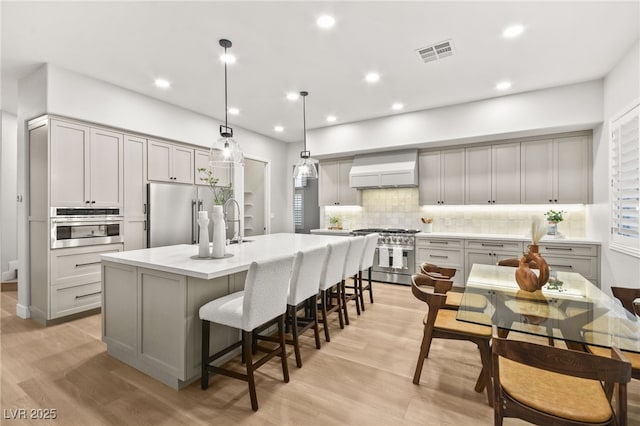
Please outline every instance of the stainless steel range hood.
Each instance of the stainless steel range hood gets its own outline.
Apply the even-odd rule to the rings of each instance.
[[[408,151],[400,151],[363,155],[355,157],[349,176],[349,182],[351,187],[355,188],[418,187],[417,150],[410,150]]]

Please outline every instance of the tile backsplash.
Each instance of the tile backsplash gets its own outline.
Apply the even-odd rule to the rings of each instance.
[[[328,216],[337,214],[343,218],[343,229],[353,229],[371,227],[380,227],[422,229],[421,217],[433,218],[433,232],[502,234],[525,235],[530,233],[532,220],[545,219],[544,213],[551,209],[565,211],[564,220],[558,226],[558,230],[567,237],[582,238],[586,236],[586,209],[584,205],[501,205],[419,206],[418,188],[398,188],[394,189],[371,189],[363,190],[362,199],[362,207],[350,206],[326,206],[321,213],[321,222],[325,228],[329,227]]]

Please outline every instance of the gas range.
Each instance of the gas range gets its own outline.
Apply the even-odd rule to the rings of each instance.
[[[351,233],[356,236],[365,235],[372,233],[379,233],[378,243],[378,247],[394,247],[401,246],[413,249],[415,245],[415,234],[421,230],[413,229],[387,228],[366,228],[354,230]]]
[[[379,234],[378,242],[374,256],[374,263],[370,272],[372,280],[399,284],[410,285],[411,281],[410,279],[415,270],[415,235],[420,230],[410,229],[386,228],[366,228],[352,231],[351,235],[360,236],[375,233]]]

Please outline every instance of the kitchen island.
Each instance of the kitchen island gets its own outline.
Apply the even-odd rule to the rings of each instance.
[[[301,251],[322,247],[334,241],[342,241],[345,237],[301,234],[274,234],[251,237],[251,241],[225,247],[229,256],[222,259],[196,259],[198,245],[177,245],[102,255],[102,290],[103,340],[107,345],[108,354],[178,390],[200,377],[201,322],[198,316],[199,307],[212,300],[243,289],[246,272],[253,261],[260,262]],[[240,339],[239,330],[212,323],[211,332],[211,354]],[[226,358],[221,358],[218,363],[223,363],[236,354],[232,353]]]

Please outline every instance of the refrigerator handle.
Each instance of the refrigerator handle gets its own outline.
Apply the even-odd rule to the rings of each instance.
[[[203,201],[200,199],[198,199],[198,209],[196,210],[201,211],[203,210]]]
[[[196,233],[195,229],[197,225],[197,215],[196,200],[192,200],[192,244],[195,244],[199,241],[196,241]]]

